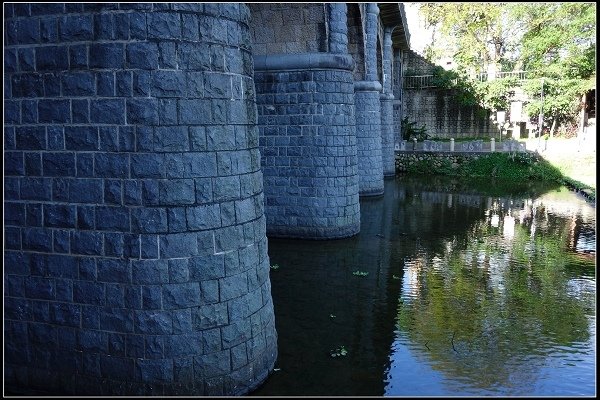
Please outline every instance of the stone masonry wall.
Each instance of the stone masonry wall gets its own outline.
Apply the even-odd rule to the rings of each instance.
[[[360,81],[364,79],[365,69],[363,23],[361,17],[360,3],[347,3],[347,19],[348,41],[348,53],[351,54],[354,60],[355,64],[353,76],[355,81]]]
[[[264,381],[277,357],[276,335],[270,286],[252,61],[248,9],[244,4],[124,3],[5,3],[4,200],[4,388],[64,395],[244,395]]]
[[[456,90],[436,88],[412,89],[404,87],[402,99],[402,109],[400,113],[402,117],[408,117],[408,122],[416,122],[416,127],[426,126],[427,133],[432,138],[439,138],[488,137],[496,137],[500,134],[497,127],[490,119],[490,111],[477,106],[461,106],[456,98],[458,94]],[[402,59],[405,70],[405,75],[432,75],[436,66],[418,54],[412,51],[404,51]]]
[[[354,92],[350,57],[339,55],[338,59],[347,60],[346,65],[336,65],[335,58],[327,54],[321,55],[333,65],[326,69],[307,66],[298,70],[273,71],[263,70],[257,65],[255,75],[257,94],[258,118],[266,200],[267,232],[269,236],[320,239],[347,237],[358,233],[360,226],[360,211],[358,193],[356,138],[354,130]]]
[[[356,116],[356,131],[358,151],[357,149],[359,164],[359,192],[361,196],[382,195],[384,189],[382,151],[380,87],[374,88],[355,90]]]
[[[286,54],[306,52],[322,52],[327,51],[327,40],[325,24],[326,19],[325,12],[325,3],[247,3],[252,13],[251,33],[253,40],[253,55],[260,55],[286,53]]]
[[[445,89],[431,88],[429,89],[406,89],[402,101],[402,115],[408,117],[409,122],[416,122],[416,127],[426,126],[426,133],[432,138],[440,138],[489,137],[498,137],[499,131],[497,127],[490,119],[490,112],[477,106],[461,106],[456,99],[456,91]]]

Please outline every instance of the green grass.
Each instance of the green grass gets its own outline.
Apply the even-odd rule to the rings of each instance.
[[[509,183],[519,184],[524,181],[540,181],[553,182],[567,186],[573,189],[585,192],[591,200],[595,201],[595,188],[563,174],[560,169],[545,159],[531,153],[493,153],[476,158],[466,158],[457,167],[453,167],[449,161],[443,162],[439,167],[435,167],[430,161],[425,160],[414,163],[406,169],[409,174],[425,174],[444,175],[459,178],[491,178]]]

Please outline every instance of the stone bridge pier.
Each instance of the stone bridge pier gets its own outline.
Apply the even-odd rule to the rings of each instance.
[[[393,175],[395,170],[394,149],[391,47],[406,48],[407,42],[403,9],[399,4],[383,5],[385,14],[381,16],[377,3],[343,4],[312,3],[308,4],[250,4],[259,133],[266,203],[267,235],[275,237],[322,239],[340,238],[354,235],[360,230],[360,213],[359,196],[383,195],[383,177]]]
[[[4,389],[16,393],[53,395],[194,396],[244,395],[259,387],[273,369],[278,354],[266,235],[295,238],[328,239],[356,236],[360,229],[360,197],[382,194],[387,165],[390,112],[390,49],[408,48],[402,3],[264,3],[4,3]]]
[[[261,384],[273,368],[277,356],[276,335],[270,285],[254,87],[248,7],[244,4],[122,3],[5,3],[4,282],[4,388],[58,395],[244,395]]]

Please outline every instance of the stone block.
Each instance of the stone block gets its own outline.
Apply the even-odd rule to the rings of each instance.
[[[81,350],[85,352],[96,353],[106,353],[108,350],[108,337],[106,333],[97,331],[89,330],[83,330],[78,333],[78,350]]]
[[[68,48],[65,46],[47,46],[36,48],[36,71],[61,71],[69,69],[69,61]]]
[[[155,13],[147,14],[148,38],[159,39],[181,39],[181,21],[178,13],[156,12]]]
[[[90,177],[94,176],[94,158],[93,154],[81,153],[76,153],[77,177]]]
[[[165,235],[160,238],[160,254],[161,258],[191,257],[198,254],[197,239],[197,235],[190,233],[177,233],[175,234],[169,234]]]
[[[129,124],[156,125],[158,122],[158,101],[155,99],[146,99],[136,98],[134,99],[127,99],[126,103],[127,113],[127,121]]]
[[[104,285],[100,283],[83,281],[74,281],[73,286],[73,300],[77,303],[89,304],[102,306],[104,303],[105,294]]]
[[[103,191],[103,185],[101,180],[97,179],[78,179],[70,181],[69,190],[68,201],[76,203],[102,203]]]
[[[46,131],[43,126],[17,126],[15,130],[16,142],[16,148],[20,150],[43,150],[47,148]],[[7,152],[6,156],[15,155],[22,155],[22,153],[17,153]]]
[[[141,235],[140,237],[141,259],[159,259],[159,247],[158,236],[154,235]]]
[[[36,226],[41,227],[43,224],[43,213],[42,204],[38,204],[32,203],[34,204],[28,204],[24,207],[26,207],[26,226]]]
[[[52,231],[48,229],[38,228],[24,228],[22,231],[22,245],[24,250],[28,250],[44,252],[52,252]]]
[[[121,257],[123,256],[124,246],[124,242],[123,235],[119,233],[104,233],[104,253],[106,256]]]
[[[65,228],[76,228],[76,207],[74,206],[58,204],[49,204],[44,206],[43,210],[44,214],[44,226],[48,227]]]
[[[133,96],[147,97],[150,93],[151,81],[151,72],[144,70],[134,70],[133,73]]]
[[[98,99],[90,102],[90,114],[91,122],[94,123],[121,125],[125,123],[125,102],[121,99]]]
[[[43,162],[44,174],[46,176],[75,176],[75,160],[74,153],[56,152],[58,153],[43,153],[42,162]]]
[[[159,70],[152,73],[152,85],[151,94],[156,97],[173,97],[178,98],[184,96],[186,88],[186,77],[184,71]]]
[[[97,86],[97,92],[98,96],[115,96],[115,76],[114,72],[96,72]]]
[[[158,182],[159,195],[160,203],[166,205],[190,205],[195,203],[195,190],[194,181],[191,179],[172,179],[170,180],[162,180]]]
[[[168,223],[167,222],[167,213],[165,209],[161,208],[136,208],[131,209],[131,226],[132,232],[147,233],[156,233],[167,232]]]
[[[121,205],[122,201],[122,185],[121,187],[122,181],[120,180],[112,180],[106,179],[108,180],[104,180],[104,200],[105,204]]]
[[[65,148],[68,150],[84,151],[89,150],[98,150],[99,146],[98,128],[91,126],[65,126],[64,130]]]
[[[125,61],[124,60],[124,45],[121,43],[92,43],[89,48],[90,60],[89,64],[90,68],[122,69],[124,68]]]
[[[85,124],[90,122],[90,111],[89,100],[85,99],[86,100],[71,100],[71,121],[74,123],[81,123]]]
[[[182,232],[187,231],[186,215],[185,208],[181,207],[176,207],[167,209],[168,223],[168,232]]]
[[[173,369],[173,361],[169,359],[150,360],[138,359],[136,362],[137,371],[136,372],[140,377],[141,381],[151,383],[155,385],[160,382],[172,382],[174,374]]]
[[[71,233],[71,240],[70,245],[72,254],[89,255],[101,255],[102,253],[103,242],[102,235],[98,233],[93,232],[81,231],[75,231]]]
[[[67,100],[39,100],[38,105],[38,119],[40,123],[69,123],[71,114],[70,111],[70,102]]]
[[[147,334],[166,335],[172,333],[172,316],[170,312],[166,311],[151,310],[149,311],[134,311],[134,325],[136,333]]]
[[[95,161],[95,173],[97,177],[112,178],[129,178],[129,157],[127,154],[111,153],[96,153],[94,157]]]
[[[81,313],[81,309],[79,305],[66,303],[60,303],[50,302],[49,306],[50,316],[50,321],[57,325],[76,327],[80,326]]]
[[[88,41],[93,39],[93,20],[92,15],[68,15],[60,18],[59,25],[59,39],[62,41]]]
[[[128,180],[124,182],[123,201],[125,205],[142,205],[141,190],[141,182],[133,180]]]
[[[99,310],[99,329],[107,331],[129,333],[133,333],[134,327],[133,313],[130,309],[107,307],[101,307]]]
[[[131,97],[133,92],[132,91],[132,71],[118,71],[115,73],[116,87],[116,95],[120,97]]]
[[[168,264],[166,260],[144,260],[142,261],[132,261],[132,282],[138,284],[156,284],[169,283]]]
[[[132,359],[124,358],[101,354],[100,357],[100,368],[102,377],[123,380],[129,380],[133,379],[134,373],[134,360]]]
[[[163,308],[167,310],[176,309],[182,309],[201,305],[200,289],[199,284],[195,282],[191,283],[183,283],[164,285],[162,288]]]
[[[154,150],[158,152],[168,152],[187,151],[189,148],[189,139],[187,127],[183,126],[169,126],[167,127],[156,127],[154,135]]]
[[[162,308],[162,304],[161,289],[158,285],[151,286],[142,286],[142,308],[146,310],[157,310]]]
[[[24,158],[23,152],[9,152],[5,151],[4,156],[4,169],[5,175],[14,176],[21,176],[25,175]],[[23,143],[22,146],[28,146]]]
[[[173,99],[159,99],[159,107],[158,111],[159,117],[159,125],[177,125],[177,100]]]
[[[38,100],[22,100],[21,103],[21,122],[24,124],[38,124]]]
[[[147,35],[146,14],[134,12],[129,14],[130,39],[139,39],[141,40],[146,39]]]
[[[192,207],[188,207],[186,210],[186,215],[187,225],[190,230],[201,230],[217,228],[221,226],[221,217],[219,204],[214,204],[212,205],[203,205]]]
[[[208,378],[220,376],[227,374],[231,372],[231,363],[229,350],[225,350],[194,357],[194,369],[201,377]]]
[[[89,64],[88,61],[88,49],[86,44],[79,45],[69,46],[69,58],[71,70],[78,69],[87,69]]]
[[[96,229],[101,230],[107,230],[123,232],[128,232],[130,229],[130,209],[127,207],[106,207],[100,206],[96,208]]]

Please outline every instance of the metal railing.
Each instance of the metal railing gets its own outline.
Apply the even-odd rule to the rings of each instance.
[[[419,75],[403,76],[403,89],[413,89],[434,88],[439,86],[436,83],[436,76],[431,74],[429,75]],[[517,80],[522,81],[528,79],[529,71],[512,71],[508,72],[498,72],[494,75],[495,79],[512,78],[517,78]],[[475,76],[478,81],[483,82],[490,80],[488,73],[480,73]]]
[[[416,76],[403,76],[403,89],[413,89],[432,88],[437,87],[436,78],[440,78],[434,75],[420,75]],[[456,83],[456,80],[453,81]]]
[[[516,78],[521,81],[528,79],[529,71],[510,71],[508,72],[496,72],[494,77],[496,79],[511,78]],[[481,73],[477,75],[477,79],[481,82],[490,80],[488,73]]]

